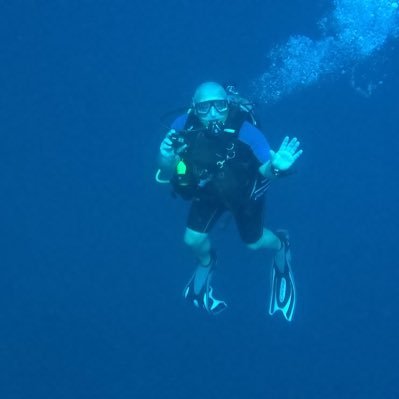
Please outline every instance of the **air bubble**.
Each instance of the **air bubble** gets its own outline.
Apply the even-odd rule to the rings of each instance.
[[[335,9],[329,15],[321,19],[317,24],[323,29],[323,38],[319,40],[314,40],[308,37],[298,35],[290,37],[285,44],[276,48],[269,54],[270,68],[261,75],[254,83],[256,97],[267,104],[275,102],[297,89],[312,85],[325,75],[338,76],[357,64],[366,60],[383,47],[388,39],[399,37],[399,17],[397,11],[399,3],[386,0],[334,0]]]

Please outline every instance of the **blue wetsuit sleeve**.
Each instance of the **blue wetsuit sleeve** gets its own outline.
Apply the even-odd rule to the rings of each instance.
[[[254,154],[257,158],[262,164],[266,162],[270,159],[270,146],[266,138],[262,132],[249,122],[245,121],[242,125],[239,132],[238,139],[243,142],[250,146]]]
[[[176,130],[177,131],[183,130],[184,127],[186,123],[188,116],[188,114],[184,114],[174,119],[176,120],[172,123],[171,128]]]

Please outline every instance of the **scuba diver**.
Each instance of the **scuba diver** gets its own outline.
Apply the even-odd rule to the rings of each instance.
[[[198,264],[183,292],[185,299],[213,315],[218,314],[228,307],[226,302],[216,297],[211,282],[217,259],[208,234],[225,211],[230,212],[235,220],[241,239],[249,249],[256,250],[265,248],[275,251],[272,267],[272,281],[269,314],[281,311],[288,321],[292,320],[295,307],[295,287],[290,265],[291,260],[289,236],[286,231],[273,232],[263,226],[264,198],[270,183],[274,180],[292,173],[292,166],[302,153],[298,139],[285,137],[278,151],[271,150],[267,140],[263,134],[257,127],[253,112],[253,104],[240,97],[233,86],[224,87],[216,82],[205,82],[196,89],[188,112],[176,119],[160,145],[159,166],[157,181],[171,183],[174,193],[191,202],[183,241],[191,248]]]

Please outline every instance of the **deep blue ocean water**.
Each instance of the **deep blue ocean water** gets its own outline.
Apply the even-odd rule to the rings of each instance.
[[[293,323],[267,314],[271,253],[251,253],[240,242],[233,223],[214,229],[213,238],[220,262],[214,282],[229,304],[229,310],[214,319],[188,305],[182,299],[182,290],[194,268],[194,261],[182,241],[188,203],[171,197],[169,188],[154,183],[158,147],[167,129],[159,120],[164,113],[188,105],[195,87],[205,80],[235,80],[245,96],[255,95],[254,82],[268,70],[268,53],[295,35],[320,38],[318,22],[335,8],[331,1],[296,0],[291,2],[206,0],[200,2],[177,0],[125,1],[1,1],[0,10],[0,399],[160,398],[221,399],[227,398],[322,399],[399,398],[398,247],[399,43],[395,35],[388,37],[378,49],[360,59],[347,55],[340,64],[312,82],[300,85],[274,102],[259,102],[258,111],[264,132],[274,149],[286,134],[300,138],[305,152],[297,163],[298,173],[275,183],[268,194],[266,225],[273,229],[284,227],[291,233],[298,301]]]

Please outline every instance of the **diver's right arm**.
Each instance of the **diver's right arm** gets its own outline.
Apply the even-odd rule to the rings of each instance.
[[[167,173],[173,171],[180,159],[180,157],[176,154],[171,137],[171,136],[177,132],[172,128],[166,135],[160,146],[160,150],[158,162],[159,163],[159,167],[162,171]]]

